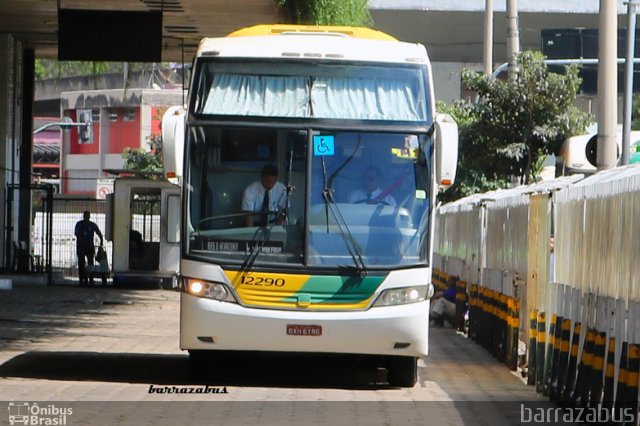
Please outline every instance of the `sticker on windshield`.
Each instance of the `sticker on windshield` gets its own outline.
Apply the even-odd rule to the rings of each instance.
[[[407,159],[413,159],[417,158],[418,148],[418,140],[416,135],[408,135],[404,137],[403,148],[392,148],[391,151],[392,155],[394,155],[398,158]]]
[[[416,199],[423,200],[427,198],[427,194],[425,190],[417,189],[415,195]]]
[[[313,135],[313,142],[314,156],[335,156],[335,144],[333,135]]]

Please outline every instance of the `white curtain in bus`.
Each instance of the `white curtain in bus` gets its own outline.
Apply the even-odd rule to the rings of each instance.
[[[226,74],[215,74],[213,80],[211,88],[202,112],[206,114],[231,115],[242,115],[288,117],[307,117],[309,105],[308,99],[307,79],[302,77],[257,76]]]
[[[332,118],[368,120],[423,121],[427,118],[423,107],[420,106],[409,86],[402,80],[336,78],[332,77],[314,78],[313,86],[309,84],[310,79],[304,77],[254,76],[227,74],[215,74],[202,113],[206,114],[262,116],[267,117]],[[308,89],[312,87],[310,95]]]
[[[312,88],[311,99],[312,116],[319,118],[344,118],[366,120],[420,121],[426,119],[423,111],[419,111],[414,94],[404,80],[374,79],[361,79],[328,77],[315,80]]]

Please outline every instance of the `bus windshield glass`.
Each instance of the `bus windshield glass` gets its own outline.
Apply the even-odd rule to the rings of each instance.
[[[316,63],[262,62],[258,65],[245,62],[211,61],[202,63],[195,85],[194,113],[199,115],[272,117],[285,118],[367,120],[380,120],[398,122],[426,122],[428,117],[428,103],[426,97],[426,68],[399,64],[369,65],[328,64]]]
[[[280,128],[239,127],[206,125],[190,127],[185,199],[187,206],[186,217],[187,247],[186,256],[224,265],[261,265],[276,264],[286,267],[350,267],[358,269],[390,268],[426,264],[432,183],[430,179],[432,142],[426,134]]]

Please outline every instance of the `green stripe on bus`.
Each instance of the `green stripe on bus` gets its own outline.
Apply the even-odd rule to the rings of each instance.
[[[356,303],[370,298],[384,280],[386,276],[349,277],[337,276],[312,276],[300,289],[297,294],[309,294],[311,298],[311,304],[318,304],[327,303],[346,304]],[[295,303],[298,299],[298,295],[281,299],[284,302],[291,302]]]

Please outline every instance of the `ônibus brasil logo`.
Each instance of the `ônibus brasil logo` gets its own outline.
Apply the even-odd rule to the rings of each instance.
[[[10,425],[26,425],[30,426],[37,425],[44,425],[58,426],[67,424],[68,417],[73,414],[73,409],[68,407],[59,407],[54,404],[50,403],[43,405],[37,403],[23,402],[9,402],[8,409],[9,421]]]

